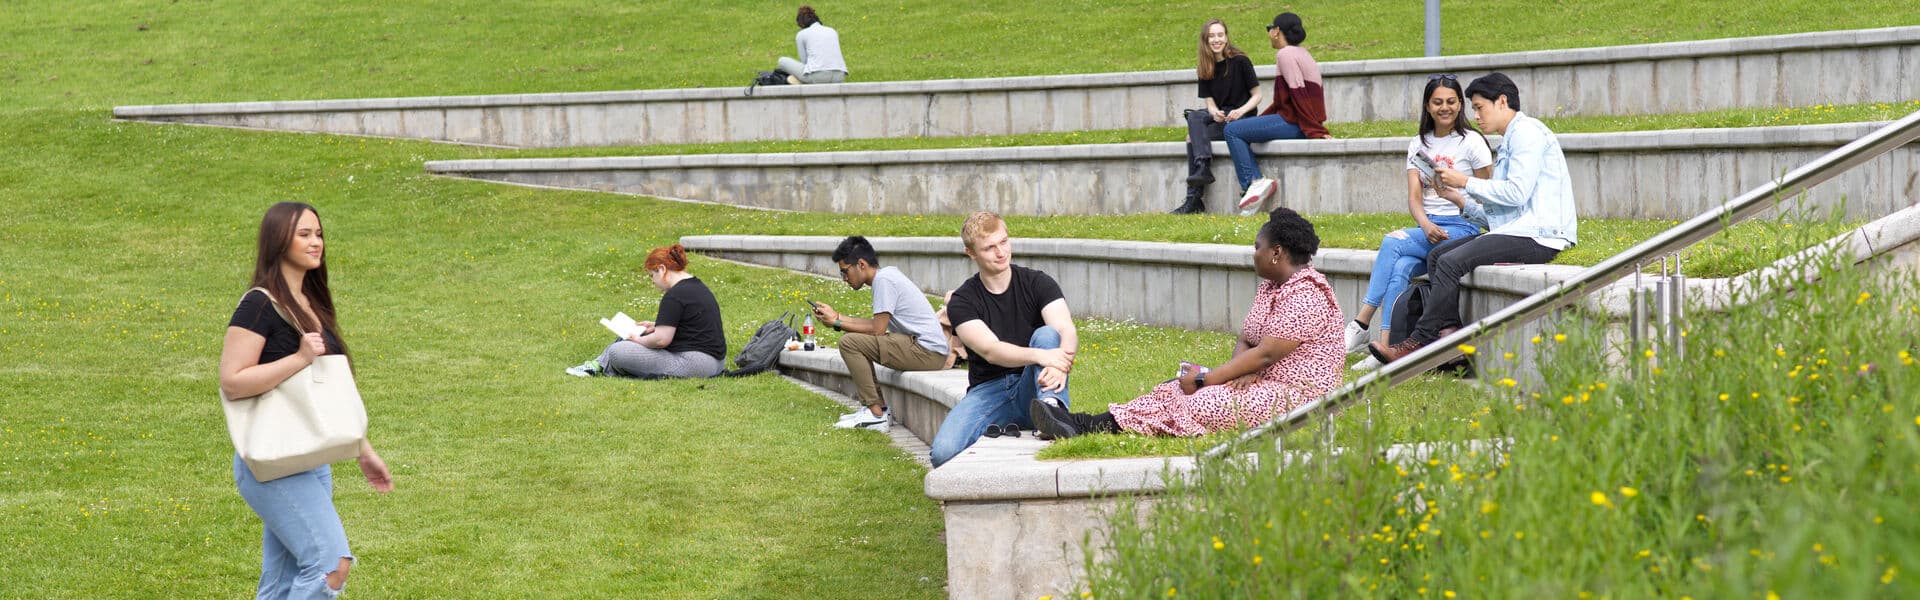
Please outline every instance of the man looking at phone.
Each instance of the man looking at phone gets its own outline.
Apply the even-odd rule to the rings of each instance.
[[[869,241],[860,235],[844,239],[831,255],[846,283],[855,291],[871,284],[873,289],[872,318],[860,318],[843,315],[828,304],[809,301],[817,320],[843,332],[839,344],[840,353],[857,388],[858,399],[865,407],[843,416],[834,426],[841,428],[866,429],[887,432],[891,429],[891,414],[881,398],[873,367],[875,363],[900,371],[940,370],[947,367],[948,342],[930,302],[917,286],[896,267],[879,268],[877,253]]]
[[[1408,338],[1395,345],[1377,341],[1369,346],[1371,354],[1383,364],[1398,360],[1447,335],[1460,326],[1459,281],[1478,267],[1500,263],[1545,264],[1576,243],[1575,203],[1565,157],[1555,135],[1540,120],[1521,113],[1519,91],[1511,79],[1497,72],[1475,79],[1465,90],[1476,119],[1484,131],[1503,135],[1490,178],[1477,178],[1456,169],[1436,168],[1439,196],[1459,203],[1470,198],[1483,206],[1489,232],[1474,238],[1444,242],[1430,251],[1427,261],[1431,286],[1425,297],[1424,311]]]
[[[979,211],[968,216],[961,231],[966,254],[976,263],[977,273],[955,290],[946,309],[961,342],[970,350],[968,391],[947,415],[930,446],[931,463],[937,468],[976,442],[989,426],[1013,424],[1025,429],[1034,428],[1029,406],[1037,400],[1064,409],[1068,402],[1068,379],[1077,349],[1077,333],[1059,285],[1047,273],[1011,264],[1011,243],[1003,220],[992,212]]]

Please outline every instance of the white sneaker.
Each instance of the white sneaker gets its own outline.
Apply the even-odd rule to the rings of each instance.
[[[870,410],[866,408],[860,408],[842,415],[837,419],[836,423],[845,423],[859,419],[864,417],[869,418],[872,416]],[[883,416],[891,417],[890,408],[883,408]]]
[[[1345,338],[1346,350],[1350,354],[1363,352],[1370,341],[1370,329],[1362,328],[1357,321],[1348,320],[1345,330]]]
[[[1362,373],[1378,369],[1384,365],[1376,358],[1370,355],[1363,360],[1354,364],[1350,369]]]
[[[592,377],[602,374],[604,371],[603,367],[597,363],[597,359],[590,359],[579,366],[570,367],[565,370],[566,374],[578,377]]]
[[[1247,191],[1239,201],[1237,207],[1241,212],[1242,216],[1253,215],[1269,199],[1273,197],[1277,189],[1277,182],[1269,178],[1262,178],[1255,181],[1248,187]]]
[[[889,413],[874,417],[871,412],[863,409],[851,418],[836,423],[835,428],[852,429],[865,429],[879,431],[883,433],[889,432],[892,420]]]

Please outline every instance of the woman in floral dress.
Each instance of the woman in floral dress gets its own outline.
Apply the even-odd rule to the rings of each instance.
[[[1262,424],[1334,389],[1340,383],[1344,352],[1342,313],[1327,278],[1309,264],[1320,243],[1312,224],[1294,211],[1284,207],[1273,210],[1255,240],[1254,268],[1262,278],[1230,360],[1209,370],[1184,368],[1178,379],[1163,383],[1133,401],[1109,407],[1112,412],[1093,415],[1074,413],[1037,400],[1031,408],[1039,431],[1057,439],[1088,433],[1128,431],[1147,435],[1192,436]]]

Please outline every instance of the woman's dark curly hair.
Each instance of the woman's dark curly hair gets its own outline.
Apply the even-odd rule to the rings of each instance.
[[[1319,249],[1320,241],[1312,223],[1290,208],[1279,207],[1269,213],[1269,220],[1258,230],[1257,243],[1261,245],[1277,245],[1285,251],[1294,266],[1306,266]]]

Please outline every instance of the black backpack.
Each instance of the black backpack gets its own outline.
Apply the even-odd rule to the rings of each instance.
[[[1396,344],[1410,336],[1417,322],[1425,311],[1425,297],[1430,292],[1431,282],[1422,281],[1408,286],[1391,307],[1393,322],[1388,333],[1388,344]],[[1462,356],[1435,367],[1431,372],[1440,373],[1453,373],[1464,378],[1476,378],[1476,367],[1469,356]]]
[[[788,85],[787,74],[777,71],[759,71],[746,92],[746,96],[752,96],[755,89],[759,86],[765,86]]]
[[[732,377],[752,375],[771,369],[777,365],[780,353],[785,349],[787,342],[797,336],[797,331],[788,321],[791,316],[791,310],[782,314],[780,318],[764,323],[744,345],[734,359],[735,369],[724,371],[720,375]]]

